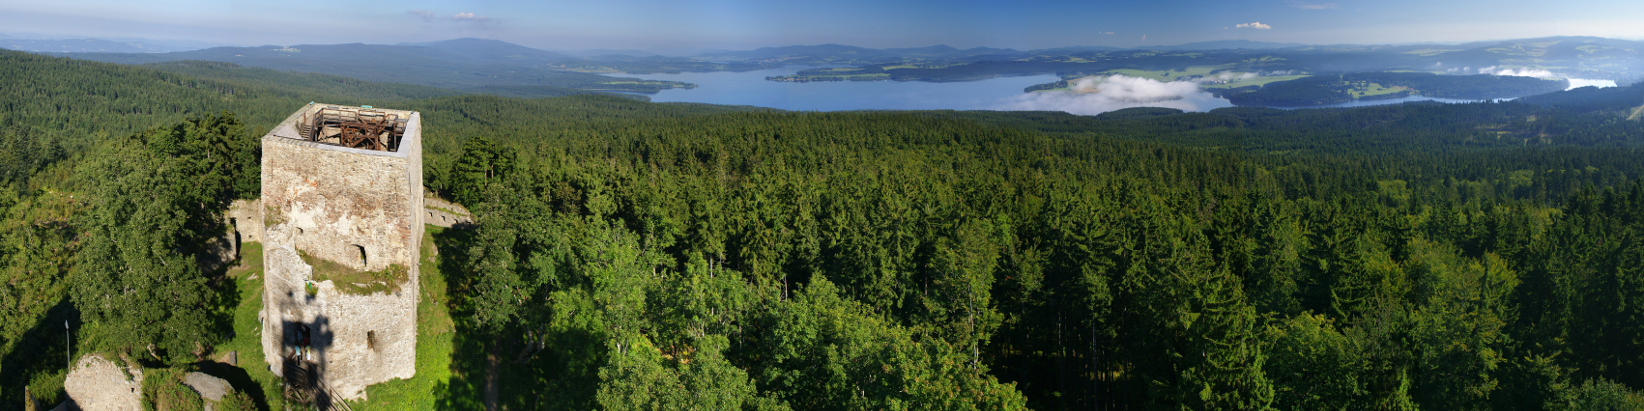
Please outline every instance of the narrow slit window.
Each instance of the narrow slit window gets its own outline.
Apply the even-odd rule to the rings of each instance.
[[[368,260],[366,252],[362,245],[353,245],[356,251],[359,258],[359,263],[362,269],[368,266]]]

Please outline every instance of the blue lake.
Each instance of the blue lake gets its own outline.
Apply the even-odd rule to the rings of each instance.
[[[996,78],[978,81],[945,83],[884,81],[855,82],[851,81],[796,83],[768,81],[765,77],[788,75],[816,66],[787,66],[782,68],[757,71],[665,74],[617,74],[612,76],[678,81],[698,84],[698,88],[665,90],[649,96],[653,102],[694,102],[729,105],[749,105],[799,111],[883,110],[924,110],[945,109],[968,110],[997,109],[1005,102],[1023,93],[1023,89],[1032,85],[1059,81],[1056,75],[1044,75]]]
[[[1227,100],[1202,92],[1178,93],[1173,98],[1140,102],[1098,93],[1023,93],[1024,87],[1060,80],[1056,75],[1001,77],[978,81],[939,83],[912,81],[825,82],[793,83],[764,80],[769,76],[791,75],[799,71],[824,66],[788,66],[780,68],[743,72],[682,73],[678,74],[615,74],[611,76],[688,82],[700,86],[693,89],[666,90],[649,96],[652,102],[693,102],[729,105],[747,105],[797,111],[888,110],[1052,110],[1087,115],[1128,107],[1149,106],[1177,108],[1189,111],[1203,111],[1232,106]],[[1448,103],[1468,103],[1482,100],[1449,99],[1418,96],[1409,96],[1395,99],[1354,101],[1320,106],[1300,107],[1275,107],[1283,109],[1353,107],[1424,101]],[[1587,85],[1614,87],[1614,81],[1572,79],[1572,88]],[[1145,93],[1145,90],[1128,90],[1133,93]]]

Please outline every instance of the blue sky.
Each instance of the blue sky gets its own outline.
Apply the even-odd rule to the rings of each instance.
[[[1234,39],[1319,44],[1342,43],[1373,44],[1468,41],[1566,35],[1644,39],[1644,1],[1588,1],[1302,0],[1028,1],[846,0],[804,1],[682,0],[504,1],[356,0],[352,1],[130,0],[9,1],[0,6],[0,32],[93,37],[132,37],[203,40],[237,45],[423,42],[464,37],[491,38],[554,51],[599,48],[664,50],[747,49],[768,46],[833,43],[875,47],[913,47],[942,44],[965,48],[980,46],[1025,49],[1082,45],[1131,46]]]

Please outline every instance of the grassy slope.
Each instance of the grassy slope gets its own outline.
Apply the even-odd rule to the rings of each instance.
[[[259,313],[262,307],[262,294],[264,275],[261,243],[244,243],[242,247],[241,265],[229,270],[228,275],[239,291],[239,304],[233,308],[233,337],[214,349],[218,352],[236,351],[239,361],[238,365],[260,389],[261,395],[256,395],[257,389],[238,385],[236,389],[252,391],[254,401],[267,402],[271,411],[284,409],[279,381],[270,370],[269,364],[265,361],[260,340],[261,328]]]
[[[1375,96],[1392,94],[1409,89],[1407,87],[1397,86],[1391,87],[1387,87],[1377,83],[1369,83],[1366,88],[1355,88],[1349,92],[1356,98],[1370,97]]]

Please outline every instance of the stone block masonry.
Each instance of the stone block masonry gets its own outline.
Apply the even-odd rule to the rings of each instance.
[[[275,374],[283,374],[284,362],[295,357],[299,330],[306,327],[311,355],[307,356],[332,391],[347,399],[361,399],[369,385],[397,378],[409,378],[415,374],[416,306],[419,293],[418,256],[424,231],[424,217],[419,112],[310,104],[288,118],[263,137],[261,217],[265,275],[262,340],[265,357]],[[390,151],[345,147],[321,142],[325,128],[313,126],[322,108],[329,114],[354,111],[361,117],[388,114],[404,120],[402,136],[383,135],[395,142]],[[328,279],[315,279],[315,268],[303,256],[360,271],[401,270],[408,273],[401,284],[364,295],[353,294]]]

